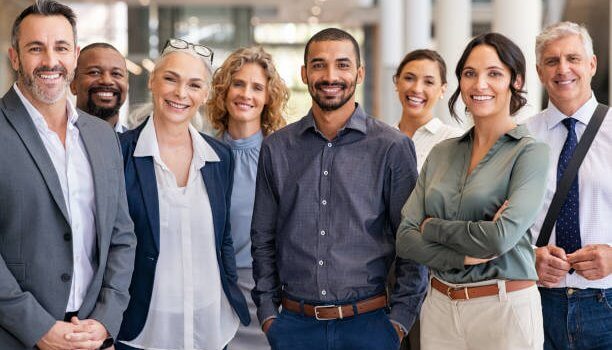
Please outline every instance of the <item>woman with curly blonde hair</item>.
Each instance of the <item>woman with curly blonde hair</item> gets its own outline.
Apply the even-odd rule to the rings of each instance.
[[[253,288],[250,228],[254,202],[256,174],[260,148],[264,137],[277,130],[286,124],[282,115],[289,96],[288,90],[275,68],[271,55],[259,47],[239,48],[231,54],[214,74],[211,93],[207,106],[208,117],[220,138],[230,146],[234,157],[234,179],[230,213],[230,220],[238,270],[238,285],[245,296],[254,320],[255,316],[256,308],[249,293]],[[270,349],[266,338],[257,322],[252,322],[250,327],[240,327],[235,337],[229,345],[227,349]]]

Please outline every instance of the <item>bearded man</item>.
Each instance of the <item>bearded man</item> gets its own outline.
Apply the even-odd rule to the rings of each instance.
[[[258,309],[258,317],[273,349],[310,350],[329,349],[397,350],[402,338],[415,321],[426,289],[426,269],[409,260],[395,258],[395,234],[400,221],[400,211],[415,184],[417,176],[416,156],[412,141],[398,131],[367,115],[355,101],[355,88],[364,80],[364,68],[361,64],[358,43],[348,32],[329,27],[314,35],[306,45],[301,75],[313,100],[311,110],[304,118],[270,135],[261,147],[256,184],[256,194],[251,230],[254,276],[256,284],[252,294]],[[386,291],[387,275],[394,260],[397,282],[388,299]]]
[[[0,227],[0,349],[94,349],[110,347],[122,321],[122,314],[129,301],[128,289],[132,273],[136,241],[127,206],[120,150],[117,136],[105,122],[76,110],[67,98],[68,86],[73,77],[79,50],[76,44],[76,16],[70,8],[52,0],[38,0],[19,15],[14,22],[9,56],[13,68],[18,74],[18,80],[0,101]]]

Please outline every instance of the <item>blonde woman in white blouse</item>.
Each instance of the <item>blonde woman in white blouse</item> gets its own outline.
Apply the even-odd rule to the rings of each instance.
[[[447,86],[445,62],[437,52],[425,49],[420,49],[408,53],[403,59],[397,69],[393,79],[402,107],[402,115],[397,128],[413,140],[417,157],[417,168],[419,172],[428,154],[436,144],[446,139],[462,135],[462,130],[445,124],[438,118],[433,117],[433,108],[442,98]]]
[[[240,321],[247,325],[250,320],[245,300],[237,286],[236,266],[230,230],[229,213],[233,174],[233,161],[229,148],[213,138],[198,133],[189,123],[208,97],[213,52],[205,46],[191,43],[178,39],[170,39],[165,47],[149,81],[154,110],[141,126],[121,135],[129,207],[138,241],[133,279],[130,288],[131,300],[125,313],[116,348],[170,350],[180,349],[221,350],[234,337]]]

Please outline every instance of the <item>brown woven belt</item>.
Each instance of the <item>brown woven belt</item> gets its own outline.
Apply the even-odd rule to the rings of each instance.
[[[329,320],[340,319],[355,316],[353,305],[355,305],[357,310],[357,314],[365,313],[377,310],[387,306],[387,300],[386,295],[383,294],[351,304],[337,305],[315,305],[303,304],[303,314],[309,317],[314,317],[318,320]],[[302,313],[302,310],[299,302],[283,297],[282,300],[282,307],[289,311],[297,313]]]
[[[447,295],[451,300],[466,300],[474,298],[496,295],[500,294],[497,284],[493,284],[481,286],[469,287],[461,287],[457,288],[449,286],[435,278],[431,278],[431,286],[443,294]],[[507,293],[521,290],[535,285],[535,281],[527,280],[513,280],[504,282],[505,284]]]

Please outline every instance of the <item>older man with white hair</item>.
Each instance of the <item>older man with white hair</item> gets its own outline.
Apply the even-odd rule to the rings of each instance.
[[[544,318],[545,338],[545,349],[612,349],[612,275],[612,224],[608,215],[612,212],[612,182],[604,180],[612,173],[612,119],[608,107],[598,103],[591,89],[591,80],[596,71],[597,61],[593,52],[592,41],[585,27],[569,22],[562,22],[546,27],[536,40],[537,73],[549,96],[548,107],[526,123],[536,138],[549,144],[552,164],[544,206],[531,232],[537,241],[536,260]]]

